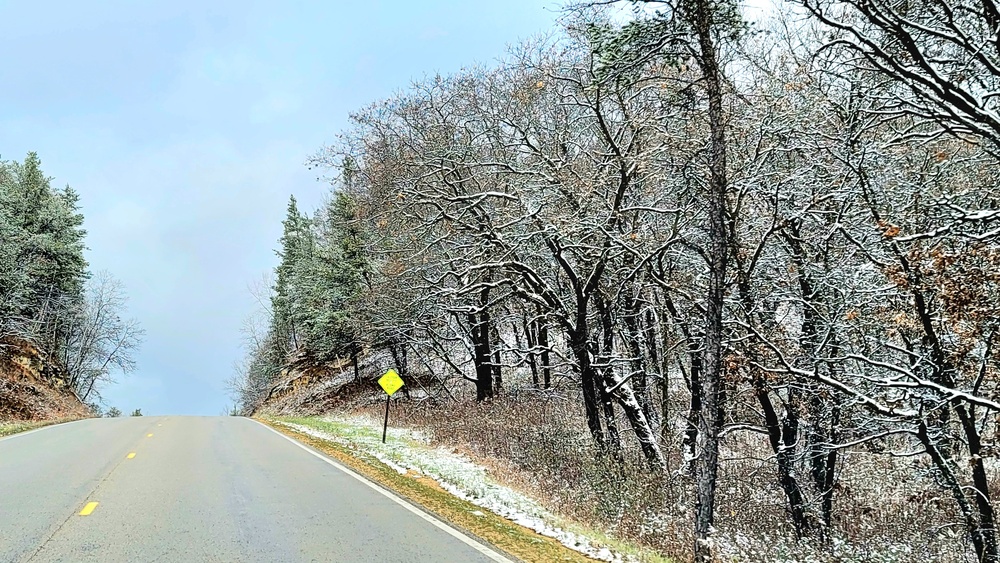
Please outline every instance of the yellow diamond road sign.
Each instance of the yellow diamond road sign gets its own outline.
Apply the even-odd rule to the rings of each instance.
[[[404,385],[403,381],[394,369],[389,369],[378,381],[379,384],[390,397]]]

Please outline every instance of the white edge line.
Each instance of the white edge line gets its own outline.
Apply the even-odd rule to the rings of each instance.
[[[52,428],[64,426],[90,419],[88,418],[82,418],[76,420],[68,421],[55,424],[45,425],[45,426],[24,432],[15,433],[4,437],[0,437],[0,442],[24,436]]]
[[[349,468],[312,449],[296,440],[255,419],[248,418],[314,456],[331,465],[354,478],[403,507],[409,511],[478,551],[494,561],[505,563],[514,563],[512,560],[476,541],[435,517],[420,509],[400,497]]]

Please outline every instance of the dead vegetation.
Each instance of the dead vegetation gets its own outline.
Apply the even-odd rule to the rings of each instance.
[[[618,540],[654,550],[679,561],[690,561],[693,482],[680,452],[684,428],[660,434],[667,455],[668,472],[658,473],[640,470],[642,454],[637,442],[626,441],[624,465],[598,453],[589,439],[579,399],[571,390],[514,390],[484,403],[428,397],[405,399],[402,394],[393,402],[391,423],[427,432],[436,444],[463,453],[485,467],[500,482],[532,496],[556,514],[606,532]],[[952,499],[944,497],[926,460],[916,457],[897,457],[859,447],[842,453],[851,460],[841,466],[835,498],[835,516],[829,538],[797,541],[765,435],[737,430],[724,434],[720,469],[717,529],[714,539],[721,561],[839,561],[892,562],[916,559],[946,562],[967,561],[969,551]],[[371,378],[353,381],[331,369],[330,378],[282,398],[279,406],[266,404],[262,411],[318,415],[340,411],[380,418],[383,404]]]

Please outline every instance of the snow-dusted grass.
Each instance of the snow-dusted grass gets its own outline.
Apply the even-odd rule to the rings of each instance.
[[[601,561],[616,561],[635,560],[628,549],[615,545],[609,546],[607,538],[596,532],[588,533],[558,517],[545,509],[536,501],[523,494],[497,482],[484,467],[458,452],[442,447],[434,447],[426,434],[408,429],[390,428],[386,445],[381,443],[381,422],[366,417],[341,415],[327,418],[282,418],[278,422],[301,433],[337,443],[372,456],[402,475],[413,474],[432,478],[447,492],[545,536],[553,538],[569,548]]]
[[[663,476],[642,471],[636,450],[625,467],[604,463],[590,451],[582,422],[556,398],[512,397],[482,405],[402,403],[394,409],[395,421],[407,429],[390,428],[388,445],[381,445],[381,406],[370,403],[350,413],[324,419],[284,419],[290,428],[333,442],[376,465],[398,482],[416,481],[415,475],[429,476],[456,499],[467,499],[465,513],[496,513],[589,554],[621,560],[657,561],[658,553],[686,559],[693,543],[690,478],[680,471],[679,442],[666,446],[672,470]],[[723,443],[716,511],[716,531],[712,536],[720,561],[904,563],[911,561],[970,562],[968,539],[962,533],[953,504],[935,484],[926,462],[913,458],[893,458],[862,450],[841,452],[853,460],[839,471],[833,528],[824,542],[816,539],[797,540],[785,512],[786,501],[778,484],[769,450],[757,435],[732,435]]]

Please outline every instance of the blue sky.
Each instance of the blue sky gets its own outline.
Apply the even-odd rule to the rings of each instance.
[[[308,210],[318,205],[328,189],[302,163],[346,127],[348,114],[429,74],[446,73],[502,56],[508,44],[551,29],[559,15],[559,3],[547,0],[461,1],[273,2],[8,2],[0,0],[0,53],[0,159],[22,159],[28,151],[36,151],[56,185],[70,184],[81,193],[92,270],[107,270],[126,284],[132,313],[147,331],[137,371],[104,391],[107,404],[127,411],[140,407],[147,414],[220,414],[230,402],[225,385],[240,354],[240,325],[257,308],[248,288],[276,263],[274,251],[289,194],[294,194]]]

